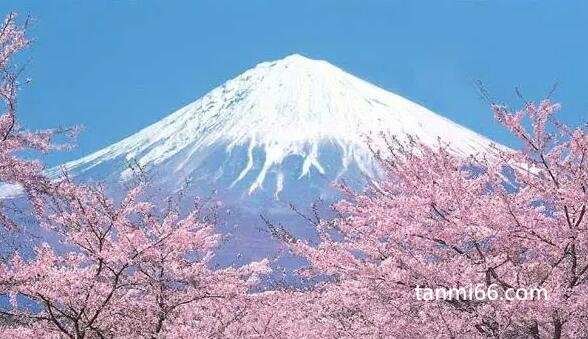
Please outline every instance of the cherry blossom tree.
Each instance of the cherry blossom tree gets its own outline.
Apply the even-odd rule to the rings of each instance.
[[[491,152],[465,158],[452,152],[451,145],[441,143],[437,148],[426,146],[414,138],[407,141],[389,140],[388,154],[378,157],[388,177],[360,195],[344,188],[347,198],[335,205],[342,218],[321,224],[321,244],[314,247],[299,241],[290,244],[291,249],[310,260],[310,274],[323,274],[335,281],[323,285],[323,296],[316,301],[322,305],[316,331],[332,334],[327,338],[587,338],[588,296],[588,223],[586,218],[588,137],[585,128],[572,129],[556,121],[553,115],[560,107],[548,101],[537,104],[527,103],[523,109],[513,113],[500,104],[491,106],[498,120],[522,142],[523,150],[515,151],[496,148]],[[417,288],[446,289],[478,285],[495,286],[495,300],[423,300],[416,297]],[[545,297],[535,295],[534,300],[506,300],[507,289],[544,290]]]
[[[48,151],[57,147],[52,144],[52,138],[58,131],[26,132],[19,127],[16,120],[16,104],[19,70],[10,61],[17,52],[28,45],[25,35],[26,25],[18,26],[15,14],[10,14],[5,20],[0,36],[0,70],[2,74],[0,92],[6,111],[0,118],[0,180],[2,184],[15,184],[33,209],[34,223],[26,226],[45,228],[54,239],[35,243],[32,255],[25,255],[1,242],[5,258],[0,263],[0,297],[8,296],[7,301],[0,300],[0,338],[235,338],[241,329],[236,325],[250,310],[247,293],[257,282],[260,274],[269,272],[267,260],[236,268],[213,269],[211,263],[212,251],[221,239],[214,232],[212,225],[202,221],[197,209],[182,218],[175,208],[158,209],[156,205],[141,199],[145,183],[128,191],[120,201],[110,198],[102,185],[78,185],[65,174],[63,178],[47,178],[42,161],[28,160],[21,157],[22,150]],[[7,211],[0,219],[4,233],[19,228]]]
[[[61,235],[62,246],[72,248],[61,253],[45,244],[36,248],[34,259],[26,260],[17,254],[4,266],[4,276],[10,281],[11,306],[3,312],[31,326],[13,329],[25,333],[45,333],[60,338],[206,338],[223,337],[223,333],[230,324],[238,320],[246,305],[246,293],[257,281],[258,274],[268,272],[267,262],[256,262],[240,268],[211,269],[208,264],[219,238],[213,231],[212,225],[200,223],[195,212],[181,219],[173,209],[159,217],[154,205],[139,200],[140,188],[132,189],[119,204],[108,198],[101,187],[76,185],[67,179],[55,185],[54,191],[48,197],[36,196],[34,200],[38,215],[42,216],[43,225]]]
[[[38,161],[25,159],[21,156],[23,151],[31,150],[44,152],[48,151],[54,147],[51,142],[51,137],[55,135],[55,130],[31,132],[22,129],[16,121],[17,95],[19,84],[19,76],[24,68],[14,65],[13,60],[17,54],[29,45],[29,40],[25,38],[26,22],[22,25],[17,24],[17,14],[11,13],[4,20],[0,29],[0,108],[3,112],[0,118],[0,183],[7,187],[6,184],[19,184],[27,190],[45,184],[45,179],[42,173],[43,167],[42,163]],[[2,233],[15,228],[15,225],[2,205],[0,216],[0,225],[3,229]]]
[[[17,96],[19,88],[19,77],[24,68],[15,65],[14,60],[19,53],[28,46],[30,42],[25,35],[28,19],[25,19],[23,24],[19,24],[16,14],[10,13],[4,19],[0,27],[0,108],[2,112],[0,116],[0,188],[3,196],[9,191],[15,189],[16,185],[26,193],[34,189],[39,189],[48,183],[43,173],[43,166],[40,161],[25,159],[21,154],[26,151],[35,151],[46,152],[53,148],[51,141],[56,131],[52,130],[32,132],[27,131],[21,128],[16,120]],[[4,199],[0,199],[0,265],[14,249],[14,236],[22,228],[14,219],[16,213],[13,204]],[[4,296],[7,283],[4,273],[0,268],[0,299]]]

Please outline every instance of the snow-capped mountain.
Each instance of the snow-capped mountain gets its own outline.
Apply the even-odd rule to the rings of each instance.
[[[74,176],[96,180],[123,181],[132,176],[128,163],[138,164],[150,174],[154,183],[171,191],[179,189],[190,182],[190,191],[200,195],[209,193],[214,189],[227,208],[234,211],[228,225],[235,223],[251,223],[235,230],[228,226],[225,232],[238,234],[240,252],[265,245],[269,239],[252,232],[259,224],[258,214],[289,215],[289,202],[305,207],[318,197],[329,200],[335,197],[331,182],[341,177],[361,184],[364,180],[377,175],[377,167],[365,142],[367,136],[380,134],[399,135],[412,134],[429,144],[436,144],[440,138],[449,143],[455,152],[465,155],[486,150],[492,141],[396,94],[386,91],[356,77],[325,61],[314,60],[298,55],[292,55],[280,60],[261,63],[158,122],[108,147],[65,165]],[[312,231],[303,227],[301,233]]]
[[[344,174],[352,165],[365,174],[374,176],[374,166],[370,152],[365,144],[366,136],[383,133],[394,135],[413,134],[426,143],[436,144],[439,137],[450,144],[455,151],[464,154],[479,152],[487,148],[492,141],[395,94],[386,91],[349,74],[325,61],[314,60],[295,54],[274,62],[264,62],[216,88],[196,101],[180,109],[158,122],[112,145],[80,159],[64,165],[78,176],[111,162],[135,162],[148,169],[166,166],[165,175],[175,181],[182,181],[189,177],[198,178],[208,173],[201,173],[200,169],[210,166],[210,154],[220,148],[226,154],[207,180],[230,180],[229,188],[243,183],[248,194],[261,190],[271,192],[277,197],[284,188],[285,176],[294,171],[298,179],[315,173],[324,175],[332,169],[338,175]],[[323,160],[323,147],[335,149],[340,154],[337,168],[329,168]],[[129,176],[130,169],[120,169],[112,174],[123,180]],[[300,166],[284,166],[284,162],[291,157],[297,159]],[[227,162],[237,154],[242,153],[236,161]]]

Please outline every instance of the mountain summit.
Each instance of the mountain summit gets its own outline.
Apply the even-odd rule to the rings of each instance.
[[[125,163],[138,163],[144,168],[164,174],[168,185],[174,188],[186,179],[216,182],[223,188],[241,187],[248,195],[261,190],[278,198],[288,176],[298,180],[313,173],[333,179],[345,174],[351,167],[359,173],[373,177],[375,169],[369,149],[365,145],[365,136],[383,133],[391,135],[416,134],[424,143],[436,144],[439,137],[449,143],[454,151],[465,154],[475,153],[487,148],[492,141],[432,112],[421,106],[360,79],[325,61],[311,59],[295,54],[277,61],[261,63],[158,122],[108,147],[65,165],[73,174],[94,177],[98,168],[101,176],[124,180],[131,174]],[[101,169],[108,164],[109,171]]]

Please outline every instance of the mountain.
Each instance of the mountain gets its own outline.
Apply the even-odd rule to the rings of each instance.
[[[303,236],[312,235],[313,227],[293,217],[289,203],[306,208],[318,197],[329,203],[338,196],[330,185],[335,180],[344,179],[360,187],[370,178],[378,177],[378,170],[371,153],[365,142],[367,136],[383,133],[394,135],[412,134],[429,144],[436,144],[439,138],[450,143],[452,151],[465,155],[486,150],[492,141],[419,105],[358,78],[325,61],[313,60],[296,54],[277,61],[261,63],[152,125],[114,144],[64,166],[78,178],[116,182],[127,180],[133,175],[128,163],[138,164],[150,174],[154,184],[171,192],[177,191],[189,183],[189,191],[196,195],[206,195],[215,190],[218,198],[223,201],[224,219],[222,231],[229,235],[225,255],[238,253],[247,257],[274,250],[276,246],[260,228],[259,214],[268,215],[285,224],[292,225],[293,232]]]

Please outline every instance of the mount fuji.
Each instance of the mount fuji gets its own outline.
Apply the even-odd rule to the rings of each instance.
[[[137,164],[150,174],[153,184],[170,192],[187,189],[192,194],[202,196],[213,192],[223,202],[224,220],[220,228],[228,240],[220,250],[228,257],[234,254],[246,262],[276,251],[276,244],[267,233],[259,230],[262,225],[259,215],[265,215],[289,226],[295,235],[306,236],[313,233],[314,226],[294,217],[290,204],[305,209],[318,198],[327,203],[337,198],[337,192],[331,186],[331,182],[344,179],[360,187],[370,179],[378,177],[378,167],[365,140],[368,135],[414,135],[427,144],[436,145],[439,138],[450,144],[451,151],[465,155],[486,151],[494,142],[419,105],[360,79],[325,61],[315,60],[296,54],[277,61],[262,63],[221,85],[199,99],[140,131],[114,144],[82,158],[62,165],[74,176],[86,180],[122,182],[132,177],[133,172],[128,163]]]

